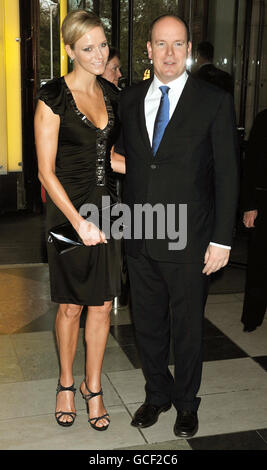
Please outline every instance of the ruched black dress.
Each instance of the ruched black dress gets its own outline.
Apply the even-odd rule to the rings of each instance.
[[[60,115],[60,124],[55,173],[76,209],[79,210],[83,204],[92,203],[98,207],[102,206],[102,196],[109,196],[111,204],[117,201],[116,181],[110,165],[110,150],[117,137],[119,125],[116,113],[118,98],[118,92],[107,80],[97,78],[102,89],[108,115],[108,125],[102,130],[94,126],[78,109],[72,94],[65,81],[64,76],[50,81],[41,88],[37,97],[48,105],[54,113]],[[110,238],[107,244],[100,244],[90,247],[86,246],[78,247],[59,256],[49,236],[47,236],[48,261],[50,276],[51,300],[57,303],[97,306],[103,305],[104,301],[112,299],[120,294],[121,280],[121,250],[120,241]],[[53,202],[47,193],[47,230],[68,220]]]

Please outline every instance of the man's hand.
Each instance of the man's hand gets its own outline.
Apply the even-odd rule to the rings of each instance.
[[[114,151],[114,145],[111,149],[110,156],[111,167],[113,171],[119,173],[124,174],[126,173],[126,169],[125,158],[123,155],[119,154]]]
[[[212,273],[217,271],[223,267],[227,265],[229,258],[230,253],[230,249],[220,247],[212,245],[209,245],[206,251],[204,261],[205,267],[202,272],[205,274],[209,275]]]
[[[255,227],[254,223],[256,218],[258,214],[258,211],[256,210],[253,210],[249,211],[245,211],[243,217],[243,222],[246,228],[250,228]]]

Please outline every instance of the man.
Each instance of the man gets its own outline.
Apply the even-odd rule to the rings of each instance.
[[[208,41],[204,41],[199,43],[197,49],[197,70],[194,75],[198,78],[204,80],[217,86],[234,95],[234,82],[232,76],[228,73],[214,66],[213,62],[214,52],[214,48],[212,44]]]
[[[237,202],[238,171],[237,167],[236,140],[232,97],[219,89],[188,76],[186,72],[186,62],[191,50],[188,28],[180,17],[165,15],[153,21],[150,39],[147,44],[148,54],[154,65],[154,77],[122,91],[120,108],[122,127],[122,134],[116,146],[112,161],[113,170],[123,172],[124,156],[126,163],[124,201],[131,209],[132,215],[138,204],[162,205],[167,211],[170,206],[175,207],[175,221],[179,221],[179,204],[187,205],[187,223],[180,221],[179,230],[187,227],[187,243],[183,249],[170,249],[173,236],[136,239],[125,239],[132,300],[133,316],[136,333],[136,337],[146,383],[146,401],[136,412],[131,424],[141,428],[150,426],[156,422],[160,413],[168,410],[172,403],[178,411],[173,433],[181,437],[192,437],[198,430],[198,410],[200,399],[197,394],[200,385],[202,366],[202,327],[209,275],[228,263]],[[173,378],[168,367],[171,330],[174,349],[175,373]],[[163,121],[166,126],[164,134],[160,125]],[[169,121],[165,123],[166,109]],[[136,221],[133,217],[132,223],[136,229]]]
[[[121,66],[120,61],[120,53],[118,49],[114,47],[110,47],[109,50],[109,55],[105,70],[102,76],[104,78],[115,85],[118,89],[119,87],[119,80],[122,76],[121,69],[120,71]]]
[[[243,176],[243,204],[244,212],[243,221],[245,226],[250,229],[246,283],[243,310],[241,320],[244,325],[244,331],[249,332],[253,331],[262,324],[265,315],[267,304],[267,251],[266,247],[267,231],[267,153],[266,149],[267,145],[266,131],[267,125],[267,109],[263,109],[256,117],[251,130],[246,153]]]

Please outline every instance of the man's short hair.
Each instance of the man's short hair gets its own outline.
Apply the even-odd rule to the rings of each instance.
[[[197,52],[201,57],[210,61],[214,60],[213,59],[214,53],[214,49],[213,45],[210,42],[206,41],[202,41],[204,42],[200,42],[197,47]]]
[[[190,30],[188,25],[186,21],[182,18],[174,14],[170,14],[166,13],[168,14],[164,14],[154,19],[151,24],[149,30],[148,41],[150,41],[151,43],[152,37],[152,32],[154,27],[157,22],[166,17],[170,17],[175,19],[179,21],[184,24],[186,30],[187,38],[187,44],[190,40]]]
[[[114,57],[118,57],[119,60],[120,58],[120,54],[119,49],[115,48],[117,47],[111,46],[109,48],[109,53],[108,62],[114,58]]]

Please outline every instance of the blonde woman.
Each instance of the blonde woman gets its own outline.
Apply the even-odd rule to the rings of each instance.
[[[103,359],[110,326],[110,314],[113,298],[120,294],[120,242],[113,239],[107,240],[104,233],[80,215],[79,210],[83,204],[92,203],[101,208],[102,196],[110,196],[112,203],[116,202],[116,182],[113,176],[109,160],[110,148],[117,137],[118,125],[116,113],[118,95],[117,88],[99,76],[104,72],[108,58],[109,50],[102,23],[96,15],[83,10],[75,10],[67,15],[62,26],[62,34],[66,50],[74,65],[73,71],[63,77],[53,79],[40,89],[35,117],[35,133],[39,172],[39,178],[47,194],[47,230],[59,224],[69,221],[77,232],[85,245],[59,255],[49,236],[47,245],[51,292],[51,300],[59,304],[55,325],[60,361],[60,376],[58,384],[55,416],[59,425],[70,426],[74,423],[76,416],[74,398],[75,392],[73,374],[73,365],[76,349],[80,324],[80,316],[84,306],[88,307],[85,329],[86,355],[85,377],[80,386],[80,390],[87,403],[90,426],[99,431],[107,430],[110,420],[102,399],[101,374]]]

